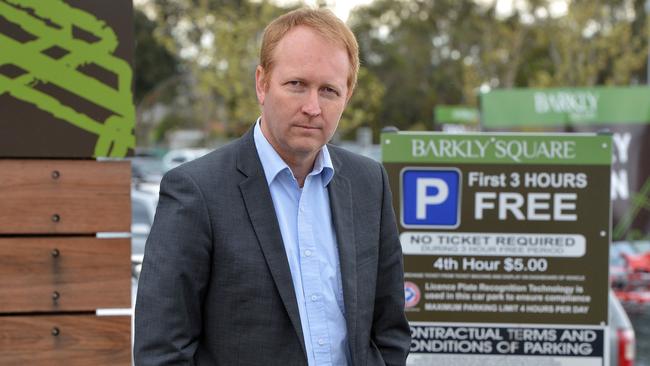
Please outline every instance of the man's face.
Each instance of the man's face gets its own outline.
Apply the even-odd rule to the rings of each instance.
[[[258,66],[256,73],[256,91],[262,111],[261,122],[261,129],[266,138],[284,160],[288,163],[295,163],[304,159],[313,159],[323,145],[327,143],[333,135],[350,94],[347,85],[347,78],[351,67],[345,48],[329,41],[307,27],[299,26],[291,30],[281,39],[273,53],[273,65],[270,75],[265,74],[265,70]]]

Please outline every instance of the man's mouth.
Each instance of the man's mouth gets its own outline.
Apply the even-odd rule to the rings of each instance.
[[[296,125],[293,126],[303,129],[310,130],[319,130],[320,128],[320,127],[308,125],[302,124],[298,124]]]

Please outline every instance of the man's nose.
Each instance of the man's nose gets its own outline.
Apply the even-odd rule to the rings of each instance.
[[[321,109],[320,107],[318,91],[316,90],[311,90],[308,94],[304,103],[302,107],[302,112],[312,117],[317,116],[321,114]]]

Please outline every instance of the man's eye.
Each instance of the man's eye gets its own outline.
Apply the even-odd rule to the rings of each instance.
[[[301,86],[302,84],[302,82],[296,80],[292,80],[292,81],[287,82],[287,85],[294,86]]]
[[[323,89],[326,94],[334,95],[338,96],[339,94],[339,92],[335,89],[330,87],[326,87]]]

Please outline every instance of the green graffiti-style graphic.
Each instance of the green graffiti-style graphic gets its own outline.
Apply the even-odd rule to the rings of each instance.
[[[132,100],[131,86],[132,70],[127,62],[112,55],[118,45],[117,36],[110,27],[90,13],[72,7],[59,0],[0,0],[0,15],[37,38],[25,43],[21,43],[0,33],[0,66],[13,65],[28,72],[12,79],[0,74],[0,94],[7,93],[82,129],[97,135],[98,139],[94,151],[94,157],[125,157],[129,148],[135,147],[135,138],[133,134],[135,112]],[[115,113],[104,121],[98,121],[63,104],[55,98],[32,87],[41,83],[49,83]],[[78,71],[77,68],[91,63],[115,74],[118,81],[117,90]],[[98,38],[97,42],[91,43],[73,37],[74,26]],[[55,46],[65,50],[67,54],[57,60],[41,53]]]

